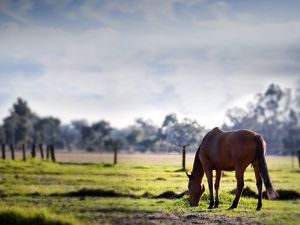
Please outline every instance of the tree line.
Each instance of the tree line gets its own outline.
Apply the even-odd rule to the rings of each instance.
[[[143,152],[147,151],[160,152],[165,152],[178,150],[177,145],[197,145],[201,140],[205,132],[204,127],[199,125],[196,120],[185,118],[180,122],[175,114],[170,114],[166,116],[162,126],[158,127],[151,120],[137,119],[134,124],[122,129],[113,128],[108,121],[102,120],[90,124],[85,120],[75,120],[68,124],[62,124],[58,118],[50,117],[41,117],[32,111],[26,101],[22,98],[18,98],[11,108],[9,116],[3,119],[3,123],[0,127],[0,143],[19,147],[23,145],[31,146],[42,145],[54,145],[57,149],[76,150],[99,151],[111,151],[116,148],[131,151],[138,151]]]
[[[135,123],[123,129],[113,128],[108,121],[102,120],[93,123],[89,123],[85,120],[75,120],[67,124],[62,124],[58,118],[52,117],[41,117],[32,111],[26,101],[22,98],[18,98],[11,108],[7,117],[3,119],[3,123],[0,127],[0,144],[8,144],[17,146],[28,145],[26,146],[47,145],[54,145],[57,149],[76,150],[99,151],[111,151],[116,148],[131,151],[141,151],[166,152],[178,150],[178,146],[190,145],[191,149],[195,150],[208,130],[195,120],[187,118],[179,120],[176,114],[169,114],[165,116],[163,123],[159,126],[155,125],[151,120],[147,120],[140,118],[135,120]],[[226,116],[226,122],[221,126],[223,130],[242,129],[251,129],[263,135],[268,144],[268,151],[274,154],[288,154],[292,150],[298,150],[300,146],[300,87],[294,90],[288,89],[283,89],[278,85],[272,84],[262,93],[258,93],[251,102],[249,102],[246,108],[241,108],[235,107],[227,111]]]
[[[278,85],[272,84],[262,93],[256,94],[253,100],[248,103],[246,108],[235,107],[227,111],[226,116],[227,122],[222,126],[224,130],[237,129],[244,129],[242,128],[250,129],[262,134],[267,143],[268,148],[268,152],[275,154],[289,154],[300,149],[300,87],[295,88],[295,91],[288,88],[284,89]]]

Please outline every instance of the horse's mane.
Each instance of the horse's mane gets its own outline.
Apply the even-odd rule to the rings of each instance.
[[[199,175],[203,176],[204,172],[203,169],[202,164],[199,157],[199,152],[201,147],[201,143],[195,155],[193,167],[191,175],[195,177],[199,176]]]
[[[199,152],[201,148],[201,146],[205,147],[207,143],[211,138],[212,137],[221,132],[222,133],[223,131],[217,127],[215,127],[209,132],[205,135],[195,155],[194,161],[193,168],[191,175],[196,177],[200,175],[201,177],[205,174],[204,173],[203,169],[202,164],[199,157]]]

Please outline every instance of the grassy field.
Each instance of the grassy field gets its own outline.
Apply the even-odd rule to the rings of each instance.
[[[118,166],[110,164],[112,156],[108,154],[101,154],[61,153],[57,155],[58,163],[38,160],[16,161],[0,161],[0,224],[19,224],[136,224],[190,224],[194,223],[203,224],[300,224],[300,200],[287,200],[263,201],[263,208],[260,212],[255,211],[257,200],[253,198],[241,198],[238,208],[231,211],[227,210],[234,196],[228,192],[234,189],[236,184],[233,172],[225,172],[221,182],[220,195],[221,205],[219,209],[208,210],[208,191],[207,189],[198,208],[189,207],[186,194],[182,198],[179,194],[187,191],[187,178],[183,172],[177,172],[180,168],[181,158],[179,154],[162,155],[144,154],[120,154]],[[267,157],[270,174],[277,189],[300,193],[300,169],[291,168],[291,158],[285,157]],[[250,166],[245,173],[245,186],[256,192],[255,179],[253,170]],[[193,155],[187,155],[187,161],[188,169],[191,170]]]

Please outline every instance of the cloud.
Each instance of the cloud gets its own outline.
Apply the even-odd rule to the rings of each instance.
[[[137,117],[150,117],[160,124],[164,115],[171,112],[177,112],[181,117],[190,116],[209,126],[221,125],[226,109],[236,104],[244,104],[249,97],[262,90],[270,83],[277,82],[286,86],[292,86],[299,77],[299,58],[300,22],[299,17],[286,15],[272,19],[271,13],[265,21],[263,12],[255,13],[250,6],[248,11],[241,4],[228,1],[181,1],[177,0],[159,1],[83,1],[79,3],[69,0],[60,4],[50,1],[21,1],[16,4],[4,0],[0,6],[0,16],[6,16],[6,20],[0,23],[0,80],[9,84],[0,93],[9,99],[21,96],[27,99],[32,107],[41,114],[46,115],[52,114],[62,118],[66,121],[82,117],[92,121],[103,118],[110,120],[115,126],[124,126]],[[1,101],[1,107],[8,107],[7,102]],[[286,12],[293,11],[289,5]],[[256,7],[254,2],[251,7]]]

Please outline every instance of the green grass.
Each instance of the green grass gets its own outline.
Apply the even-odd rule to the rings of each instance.
[[[206,190],[199,207],[195,208],[188,207],[187,196],[173,200],[167,199],[145,198],[141,196],[157,196],[167,191],[171,191],[178,194],[187,190],[187,178],[183,172],[176,172],[178,168],[177,164],[161,165],[145,164],[138,163],[134,164],[122,164],[114,166],[109,164],[54,163],[45,161],[29,160],[25,161],[0,161],[0,207],[0,221],[7,215],[13,215],[17,218],[22,218],[30,224],[40,218],[45,218],[44,224],[77,224],[77,220],[85,224],[94,224],[100,221],[112,222],[108,218],[124,218],[148,212],[158,212],[166,214],[184,214],[188,213],[203,214],[210,216],[219,215],[233,217],[241,217],[251,221],[258,221],[267,224],[300,224],[300,200],[274,201],[263,200],[263,207],[261,211],[255,211],[257,200],[250,198],[241,198],[238,208],[231,211],[227,210],[234,197],[230,192],[236,186],[234,172],[226,172],[221,181],[220,194],[221,205],[219,209],[208,210],[208,189]],[[278,189],[295,191],[300,193],[300,170],[290,168],[290,158],[278,157],[270,157],[268,163],[271,177]],[[249,167],[245,174],[245,185],[256,192],[255,179],[253,169]],[[112,192],[115,197],[109,197]],[[56,222],[52,218],[59,218]],[[5,223],[9,225],[18,223]],[[204,181],[207,189],[206,179]]]
[[[39,209],[32,207],[27,208],[13,207],[11,206],[9,207],[1,205],[0,214],[0,224],[21,225],[79,225],[80,223],[72,218],[67,216],[60,215],[56,215],[52,213],[51,213],[46,209]]]

